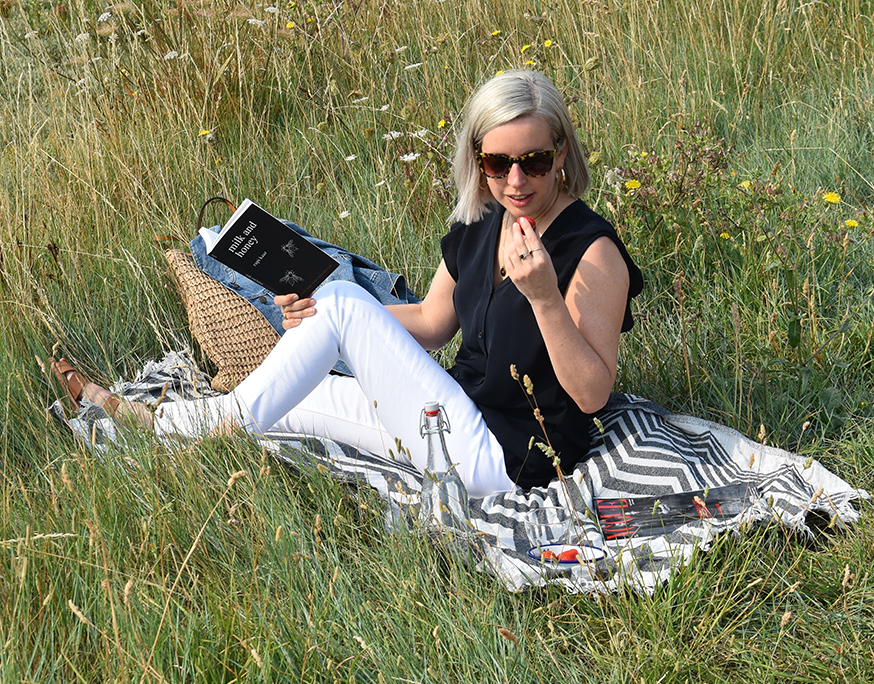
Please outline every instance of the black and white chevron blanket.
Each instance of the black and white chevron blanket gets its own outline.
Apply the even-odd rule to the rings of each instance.
[[[863,490],[854,488],[815,461],[752,441],[733,429],[694,417],[672,413],[650,401],[627,394],[614,394],[598,416],[600,425],[592,431],[592,455],[561,482],[556,479],[549,486],[470,499],[470,529],[449,530],[455,547],[466,548],[479,570],[493,574],[510,592],[549,584],[562,585],[568,592],[593,594],[626,588],[649,593],[686,562],[696,548],[706,550],[716,535],[729,531],[738,533],[749,524],[779,524],[805,535],[812,534],[811,517],[845,528],[860,518],[853,502],[871,497]],[[318,467],[340,481],[369,485],[386,501],[386,524],[389,529],[414,521],[423,476],[415,467],[385,459],[330,440],[286,433],[268,433],[262,441],[280,462],[292,468]],[[749,495],[729,517],[692,517],[674,530],[613,539],[603,533],[594,513],[596,499],[654,497],[743,484]],[[531,557],[527,522],[544,507],[559,507],[583,513],[580,524],[585,543],[602,550],[604,558],[588,563],[553,563]],[[112,390],[132,399],[150,401],[165,393],[167,401],[210,393],[207,377],[198,371],[187,354],[172,352],[159,362],[149,362],[133,383],[119,382]],[[118,439],[112,421],[87,412],[70,423],[90,444]]]

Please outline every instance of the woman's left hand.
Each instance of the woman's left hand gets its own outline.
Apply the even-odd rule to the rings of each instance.
[[[283,317],[282,327],[287,330],[298,326],[304,318],[310,317],[316,314],[315,305],[317,301],[313,298],[306,298],[302,299],[296,294],[290,294],[286,295],[277,295],[274,299],[274,304],[280,307]]]
[[[511,245],[504,257],[504,263],[507,274],[519,290],[530,302],[543,301],[561,296],[558,287],[557,276],[550,257],[542,243],[537,230],[526,217],[521,217],[514,222],[511,228]]]

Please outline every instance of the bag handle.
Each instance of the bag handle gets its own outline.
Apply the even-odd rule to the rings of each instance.
[[[236,207],[226,198],[219,196],[215,196],[206,200],[201,206],[198,215],[195,233],[198,232],[202,226],[202,222],[205,211],[208,205],[214,202],[223,202],[229,207],[232,213],[236,211]],[[181,242],[186,241],[174,235],[157,235],[153,237],[154,242],[163,243],[174,241]]]
[[[206,200],[202,205],[199,211],[196,226],[196,232],[199,231],[202,226],[202,222],[205,211],[208,205],[215,202],[222,202],[228,206],[233,214],[237,209],[232,202],[225,198],[220,196],[215,196]]]

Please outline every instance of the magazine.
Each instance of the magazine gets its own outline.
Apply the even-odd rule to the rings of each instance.
[[[655,497],[623,497],[596,499],[594,503],[600,526],[605,539],[610,540],[636,536],[647,536],[667,534],[694,520],[711,519],[718,521],[735,517],[751,504],[757,498],[757,490],[753,484],[737,484],[726,486]]]

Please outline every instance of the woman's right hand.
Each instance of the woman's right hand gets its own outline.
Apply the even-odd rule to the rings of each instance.
[[[287,295],[277,295],[274,299],[274,304],[280,307],[283,317],[283,328],[287,330],[298,326],[303,319],[315,315],[316,311],[315,307],[316,301],[314,298],[306,298],[302,299],[296,294],[292,293]]]

